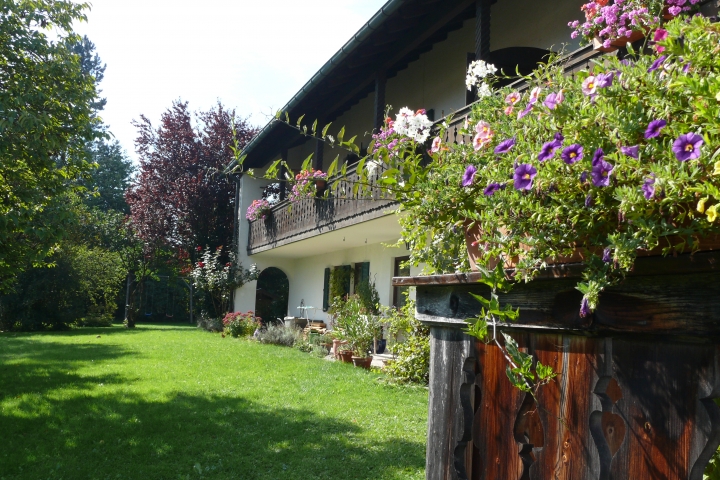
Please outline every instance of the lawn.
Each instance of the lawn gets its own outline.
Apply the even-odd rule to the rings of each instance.
[[[0,479],[396,479],[423,478],[428,394],[425,389],[389,386],[377,381],[378,375],[346,365],[319,359],[293,349],[264,345],[246,340],[226,338],[187,326],[140,325],[135,331],[117,327],[53,333],[0,334],[0,426],[4,447],[0,452]]]

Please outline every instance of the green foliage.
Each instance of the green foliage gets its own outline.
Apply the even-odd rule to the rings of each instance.
[[[380,314],[380,303],[379,294],[377,291],[374,281],[365,280],[358,283],[356,287],[356,291],[364,310],[367,314],[376,315]]]
[[[346,340],[350,348],[356,356],[366,357],[372,346],[375,338],[381,338],[382,332],[378,317],[374,315],[366,314],[361,299],[356,295],[351,295],[345,300],[336,296],[332,309],[335,317],[335,327],[336,335],[342,340]]]
[[[259,326],[259,324],[252,312],[243,313],[237,312],[230,312],[222,320],[225,334],[235,337],[246,336],[252,335]]]
[[[52,222],[43,221],[50,211],[64,210],[56,203],[65,193],[79,187],[71,181],[86,172],[91,167],[86,158],[85,144],[97,136],[93,107],[97,94],[93,76],[83,72],[80,58],[71,48],[79,39],[72,31],[73,22],[83,20],[87,4],[76,4],[69,1],[21,0],[1,3],[0,8],[0,141],[0,261],[0,291],[7,291],[22,270],[43,262],[63,233],[62,217]],[[47,35],[51,31],[53,40]]]
[[[125,200],[124,195],[130,184],[131,177],[135,169],[131,161],[127,156],[117,141],[97,140],[88,145],[89,160],[96,166],[89,173],[86,179],[81,182],[87,189],[85,203],[92,207],[98,208],[105,211],[114,210],[129,214],[129,208]]]
[[[335,267],[331,270],[329,284],[329,298],[333,299],[345,297],[348,294],[347,287],[349,285],[352,272],[349,268]],[[333,313],[332,307],[329,312]]]
[[[418,330],[409,335],[402,343],[396,344],[393,350],[395,358],[386,365],[385,372],[394,380],[403,383],[416,383],[427,385],[429,381],[430,353],[430,348],[429,335],[426,331]]]
[[[278,345],[292,347],[301,337],[300,331],[293,327],[269,325],[266,329],[258,332],[257,339],[260,343]]]
[[[392,380],[402,383],[414,383],[427,384],[429,380],[430,348],[429,343],[429,329],[423,327],[415,317],[415,302],[408,299],[400,310],[387,307],[383,309],[383,321],[387,326],[389,345],[395,357],[392,361],[387,364],[384,371]]]

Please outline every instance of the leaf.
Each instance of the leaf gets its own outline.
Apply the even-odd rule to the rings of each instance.
[[[332,177],[335,173],[336,172],[339,160],[339,156],[338,154],[330,165],[326,173],[327,173],[328,177]]]
[[[314,154],[311,153],[303,162],[301,168],[302,171],[307,171],[311,165],[311,164]]]
[[[318,121],[316,118],[312,125],[311,130],[312,135],[315,136],[315,135],[317,128]]]
[[[322,133],[321,137],[324,138],[326,137],[327,133],[327,132],[329,128],[332,124],[332,122],[325,125],[322,131]]]
[[[285,116],[285,119],[286,123],[290,124],[290,118],[288,112],[284,112]]]
[[[282,111],[280,110],[278,110],[275,115],[276,120],[277,119],[281,119],[280,118],[282,114]]]
[[[302,121],[305,115],[304,113],[303,115],[302,115],[298,118],[296,126],[300,127]]]

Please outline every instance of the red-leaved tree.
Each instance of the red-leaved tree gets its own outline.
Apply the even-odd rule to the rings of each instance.
[[[152,251],[162,249],[182,253],[175,258],[181,263],[187,260],[187,252],[194,258],[196,246],[215,248],[222,245],[229,247],[233,237],[233,222],[235,191],[234,183],[220,172],[232,160],[233,124],[240,148],[244,147],[258,131],[243,119],[237,117],[234,110],[226,110],[220,103],[213,109],[193,115],[188,109],[187,102],[175,101],[170,109],[162,114],[160,126],[156,129],[145,116],[134,123],[139,134],[135,142],[140,163],[139,174],[126,194],[126,200],[130,207],[132,220],[139,235]]]

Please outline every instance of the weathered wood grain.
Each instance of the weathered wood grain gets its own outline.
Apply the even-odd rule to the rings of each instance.
[[[707,341],[720,337],[720,269],[716,269],[715,259],[720,257],[715,252],[701,257],[659,258],[639,268],[640,273],[629,276],[620,285],[607,289],[600,297],[600,303],[595,313],[582,319],[579,314],[581,293],[575,289],[577,278],[541,278],[529,283],[516,285],[509,293],[499,295],[501,302],[520,309],[520,318],[512,325],[542,331],[558,329],[588,335],[613,332],[693,336]],[[470,294],[489,296],[490,288],[482,284],[461,281],[453,282],[449,276],[445,276],[447,283],[421,284],[417,286],[417,317],[430,322],[432,317],[461,320],[479,315],[481,304]],[[672,267],[662,271],[660,260],[667,261]]]
[[[476,403],[472,434],[474,449],[472,479],[484,480],[507,479],[580,479],[663,479],[672,480],[689,479],[691,470],[700,458],[703,468],[709,458],[701,458],[703,450],[715,448],[720,440],[716,436],[720,422],[711,423],[701,397],[710,393],[707,386],[717,387],[717,361],[720,350],[714,345],[690,345],[672,342],[611,338],[592,338],[567,335],[514,332],[513,336],[521,347],[534,354],[538,360],[553,367],[559,375],[554,382],[539,389],[535,400],[513,388],[504,373],[506,362],[499,348],[493,344],[477,343],[477,387],[480,393]]]

